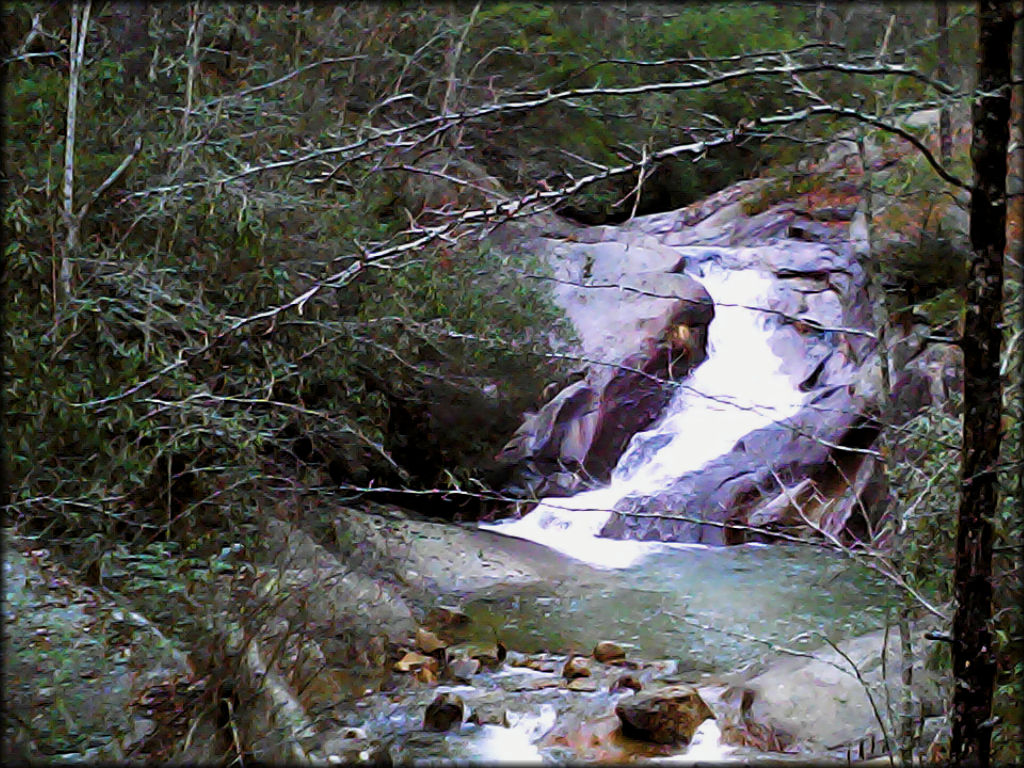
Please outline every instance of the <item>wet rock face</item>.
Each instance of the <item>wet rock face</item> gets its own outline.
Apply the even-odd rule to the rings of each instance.
[[[743,203],[757,184],[742,183],[687,209],[636,218],[619,227],[594,227],[577,232],[573,242],[545,241],[557,282],[556,298],[579,333],[582,358],[618,362],[618,367],[590,363],[583,379],[564,389],[525,423],[501,455],[515,466],[515,487],[535,496],[566,496],[607,480],[634,436],[653,425],[670,400],[673,380],[680,380],[705,359],[709,324],[715,308],[703,288],[686,274],[698,274],[709,265],[728,270],[756,269],[772,279],[761,308],[771,350],[780,360],[780,370],[807,399],[792,418],[748,433],[727,453],[648,496],[623,498],[601,532],[602,537],[719,544],[768,539],[748,527],[775,529],[812,524],[836,535],[869,529],[883,493],[878,463],[858,451],[873,445],[882,403],[868,279],[862,264],[862,226],[846,217],[820,219],[785,202],[751,217],[744,213]],[[892,330],[890,357],[892,389],[888,417],[899,421],[947,398],[955,388],[956,363],[942,345],[924,343],[918,330]],[[663,444],[664,434],[650,433],[629,449],[630,462],[646,462]]]
[[[787,498],[793,488],[810,478],[810,484],[802,489],[807,498],[821,496],[821,489],[844,492],[833,468],[839,461],[854,479],[846,484],[860,495],[868,486],[874,467],[860,459],[852,461],[849,448],[866,448],[875,402],[861,370],[874,351],[866,277],[845,226],[833,228],[821,224],[794,235],[795,213],[781,208],[751,217],[743,216],[735,201],[723,200],[723,205],[693,227],[678,212],[636,221],[628,225],[673,246],[680,257],[676,269],[694,269],[712,263],[726,269],[758,269],[772,277],[772,285],[763,306],[771,351],[780,358],[780,369],[806,397],[803,407],[790,419],[753,431],[738,441],[732,450],[696,471],[685,473],[665,489],[649,496],[622,499],[600,534],[607,537],[726,545],[766,537],[743,530],[755,514],[758,526],[792,525],[797,515]],[[815,508],[814,515],[823,515],[833,533],[842,529],[856,505],[845,502],[827,513]],[[906,386],[904,400],[920,402],[911,388]]]
[[[652,496],[629,497],[620,502],[602,531],[603,536],[644,540],[702,543],[716,545],[739,543],[748,535],[741,530],[729,530],[727,524],[746,525],[748,514],[760,501],[785,491],[829,464],[830,457],[845,452],[829,446],[847,444],[860,427],[860,404],[846,386],[822,391],[793,417],[752,432],[742,438],[730,452],[708,463],[700,469],[683,475],[665,490]],[[647,516],[652,514],[674,516],[679,519]],[[772,520],[762,520],[761,524],[770,524]]]
[[[689,742],[700,724],[715,715],[693,687],[682,685],[665,687],[649,693],[640,693],[623,699],[616,706],[615,711],[621,722],[623,733],[629,737],[665,744]]]
[[[707,327],[714,315],[713,302],[703,287],[690,276],[672,272],[679,259],[675,250],[660,246],[654,238],[633,238],[634,242],[579,242],[541,241],[556,270],[555,298],[571,321],[580,340],[578,354],[588,362],[584,377],[560,391],[536,413],[528,417],[497,458],[515,467],[513,485],[530,495],[566,496],[582,488],[585,479],[605,481],[632,436],[652,423],[672,396],[671,381],[683,378],[706,357]]]

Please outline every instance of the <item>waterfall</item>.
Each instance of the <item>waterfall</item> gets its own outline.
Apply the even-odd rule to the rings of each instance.
[[[654,427],[635,435],[620,459],[607,486],[563,498],[546,498],[522,519],[481,526],[501,534],[533,541],[604,569],[628,567],[656,549],[675,545],[606,539],[598,536],[617,502],[630,495],[650,495],[666,488],[673,480],[728,452],[740,438],[752,431],[795,414],[804,396],[780,369],[781,360],[769,349],[769,314],[748,307],[763,307],[771,282],[768,276],[754,269],[726,270],[709,263],[698,276],[715,302],[717,312],[709,328],[708,358],[683,381]]]

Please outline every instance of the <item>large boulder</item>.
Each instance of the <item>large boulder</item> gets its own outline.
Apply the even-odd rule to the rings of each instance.
[[[560,554],[533,542],[511,538],[486,530],[425,519],[395,507],[376,505],[369,511],[347,508],[330,510],[330,520],[305,520],[304,525],[334,558],[344,563],[349,572],[360,574],[401,594],[405,603],[411,605],[434,606],[438,595],[472,592],[498,585],[510,585],[520,588],[529,584],[563,578],[572,562]],[[468,619],[456,610],[438,608],[433,612],[437,623],[459,623]]]
[[[615,711],[620,720],[623,733],[631,737],[662,744],[689,743],[700,724],[715,716],[695,688],[685,685],[674,685],[624,698],[616,706]]]
[[[751,693],[747,719],[791,736],[801,750],[817,754],[832,752],[836,756],[844,756],[850,747],[873,743],[884,745],[883,732],[894,733],[895,725],[888,716],[884,703],[904,695],[899,676],[891,671],[900,668],[900,644],[883,629],[815,651],[811,658],[801,657],[781,658],[743,684]],[[924,661],[927,643],[924,637],[926,627],[922,624],[912,630],[913,668],[911,694],[915,704],[915,715],[926,717],[943,714],[945,692],[936,673],[928,669]]]
[[[5,718],[3,738],[9,764],[47,764],[55,762],[178,762],[204,764],[218,761],[228,746],[203,701],[209,694],[209,679],[197,673],[198,657],[185,653],[174,638],[166,636],[149,618],[127,607],[125,600],[97,583],[90,587],[76,580],[82,577],[33,541],[23,539],[5,529],[3,554],[5,708],[18,716]]]

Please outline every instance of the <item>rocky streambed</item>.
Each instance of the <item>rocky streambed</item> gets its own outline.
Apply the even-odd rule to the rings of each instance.
[[[87,734],[91,758],[141,760],[186,746],[207,761],[230,752],[233,734],[246,746],[246,758],[273,761],[435,763],[439,760],[502,762],[590,760],[594,761],[845,758],[881,750],[885,732],[874,716],[898,686],[895,640],[883,630],[892,591],[878,576],[834,553],[803,545],[667,549],[623,570],[598,569],[529,543],[382,509],[375,514],[343,509],[346,527],[330,538],[310,521],[309,533],[282,520],[268,521],[264,550],[218,559],[210,588],[223,597],[217,620],[230,682],[198,674],[199,658],[119,604],[104,587],[84,587],[28,549],[28,556],[8,555],[5,620],[10,631],[6,660],[16,679],[7,699],[30,727],[52,717],[68,730],[69,760]],[[918,664],[914,688],[927,716],[938,714],[941,700],[929,673]],[[63,660],[60,692],[33,687],[50,659]],[[231,700],[233,731],[224,727],[216,713]],[[88,702],[63,716],[53,700]],[[82,659],[70,665],[67,648],[83,648]]]
[[[898,683],[894,641],[883,630],[893,592],[886,581],[838,554],[805,545],[666,549],[622,570],[599,569],[533,544],[485,532],[398,516],[361,519],[356,512],[347,524],[374,526],[380,534],[381,552],[366,555],[376,572],[404,576],[403,603],[410,612],[400,627],[390,623],[394,605],[334,601],[322,610],[359,611],[359,621],[392,627],[388,641],[373,645],[360,676],[334,665],[328,653],[306,677],[296,676],[292,684],[309,717],[301,742],[313,758],[432,763],[441,760],[500,762],[599,760],[614,762],[645,760],[846,758],[881,751],[884,738],[869,694],[882,709]],[[933,680],[918,666],[919,697],[937,714],[940,701]],[[289,555],[296,566],[312,554],[290,540]],[[441,552],[457,553],[453,567]],[[698,714],[683,718],[679,708]]]
[[[896,645],[883,629],[886,604],[891,595],[884,582],[823,552],[791,547],[742,547],[679,553],[613,573],[566,561],[560,579],[447,593],[424,615],[423,623],[382,651],[376,675],[345,701],[317,710],[331,737],[309,734],[310,749],[346,759],[433,763],[439,760],[502,762],[763,760],[814,759],[842,762],[883,752],[885,727],[875,719],[898,688]],[[941,714],[941,697],[933,677],[918,664],[915,690],[930,716]]]

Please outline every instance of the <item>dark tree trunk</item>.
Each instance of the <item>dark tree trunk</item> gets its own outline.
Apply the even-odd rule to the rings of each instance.
[[[996,669],[991,630],[993,517],[997,511],[998,492],[996,468],[1000,451],[1002,390],[999,371],[1002,328],[1003,259],[1006,242],[1006,183],[1010,109],[1011,47],[1014,22],[1010,4],[993,0],[981,0],[978,5],[978,94],[972,108],[972,158],[974,181],[970,205],[971,267],[963,338],[964,370],[963,445],[954,584],[956,604],[953,626],[953,695],[951,756],[956,763],[986,766],[990,763],[991,711]]]
[[[939,0],[936,7],[936,19],[938,31],[938,56],[937,78],[942,82],[949,83],[949,41],[948,18],[948,5],[947,0]],[[940,156],[943,163],[948,163],[952,156],[952,138],[950,109],[948,105],[943,105],[940,110],[939,122]]]

